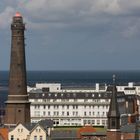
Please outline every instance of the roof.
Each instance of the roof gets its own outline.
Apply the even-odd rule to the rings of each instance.
[[[46,133],[46,129],[38,123],[34,126],[36,127],[32,127],[34,128],[30,131],[30,133],[34,131],[38,126]]]
[[[8,140],[8,128],[0,128],[0,140],[2,139],[3,140]]]
[[[42,120],[37,123],[31,123],[25,124],[25,127],[29,130],[31,131],[32,130],[38,126],[38,125],[42,127],[43,129],[47,130],[47,128],[52,128],[53,126],[53,121],[48,119],[44,119],[46,120]]]
[[[49,128],[47,127],[52,128],[53,126],[53,120],[47,119],[43,120],[42,120],[38,122],[39,124],[45,128]]]
[[[30,132],[36,125],[36,123],[27,123],[29,124],[25,124],[25,126]]]
[[[107,92],[89,92],[91,93],[83,92],[60,92],[62,93],[58,92],[59,93],[53,92],[30,92],[29,95],[29,99],[110,99],[112,94],[113,93]],[[117,97],[120,98],[124,98],[125,96],[124,92],[117,92]]]

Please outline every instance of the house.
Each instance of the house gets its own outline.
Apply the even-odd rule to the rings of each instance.
[[[30,132],[30,140],[46,140],[47,134],[45,129],[41,126],[39,125],[41,124],[37,124]]]
[[[9,133],[8,136],[9,140],[35,140],[39,139],[40,140],[46,140],[46,137],[50,135],[50,133],[53,128],[53,121],[51,120],[41,120],[43,121],[39,121],[38,123],[29,123],[24,125],[21,123],[19,123],[15,126],[17,127],[12,128]]]
[[[15,140],[13,139],[20,140],[29,140],[30,132],[25,126],[20,123],[18,123],[16,127],[12,130],[9,132],[8,136],[9,140]]]

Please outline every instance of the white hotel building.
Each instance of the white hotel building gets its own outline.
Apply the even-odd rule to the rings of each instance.
[[[107,126],[107,113],[108,113],[111,96],[112,95],[111,86],[101,86],[97,84],[93,87],[61,87],[61,83],[38,83],[33,87],[28,87],[29,99],[31,103],[31,121],[33,122],[37,122],[42,119],[51,119],[53,120],[55,125],[60,126],[79,126],[87,124],[96,125],[100,125]],[[139,102],[140,89],[140,86],[136,86],[132,83],[128,83],[128,85],[126,86],[117,86],[118,94],[117,92],[119,106],[119,110],[121,114],[121,116],[123,116],[134,113],[133,107],[133,100],[137,100],[136,101],[139,108],[140,103]]]

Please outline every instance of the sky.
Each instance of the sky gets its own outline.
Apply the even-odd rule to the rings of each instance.
[[[11,38],[11,34],[10,25],[13,17],[18,10],[22,15],[26,24],[26,47],[26,64],[27,70],[97,70],[140,70],[140,4],[140,0],[1,0],[0,5],[0,70],[9,70],[10,60]]]

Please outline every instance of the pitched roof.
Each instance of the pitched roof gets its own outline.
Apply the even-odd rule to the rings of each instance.
[[[45,129],[38,123],[37,123],[30,132],[31,133],[39,126],[46,134],[46,129]]]
[[[31,123],[25,124],[25,127],[30,131],[31,131],[37,127],[38,126],[39,126],[45,130],[47,130],[47,128],[52,128],[53,126],[53,121],[49,119],[44,119],[46,120],[42,120],[37,123]]]
[[[0,140],[1,140],[2,137],[2,140],[8,140],[8,128],[0,128]]]

